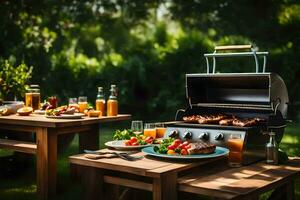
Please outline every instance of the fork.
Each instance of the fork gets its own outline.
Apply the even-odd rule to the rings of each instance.
[[[130,161],[133,161],[138,160],[143,158],[143,156],[132,156],[127,153],[123,152],[117,153],[119,152],[101,152],[88,150],[84,150],[85,153],[90,154],[103,155],[108,154],[112,154],[117,156],[122,159]]]

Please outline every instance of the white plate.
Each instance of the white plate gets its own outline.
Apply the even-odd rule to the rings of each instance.
[[[126,146],[125,143],[127,140],[117,140],[115,141],[110,141],[105,143],[106,146],[109,147],[117,149],[129,150],[130,149],[138,149],[150,146],[152,145],[150,144],[135,146]]]
[[[46,118],[57,119],[79,119],[83,117],[84,116],[85,116],[84,114],[80,113],[76,113],[72,115],[64,114],[63,114],[59,116],[45,116]]]
[[[47,112],[44,110],[35,110],[33,113],[34,114],[43,115]]]

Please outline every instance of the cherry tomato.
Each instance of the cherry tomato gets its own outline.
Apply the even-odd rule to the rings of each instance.
[[[132,144],[130,140],[127,140],[125,143],[126,146],[131,146]]]
[[[138,142],[134,142],[133,144],[132,142],[132,146],[139,146],[139,143]]]
[[[174,143],[178,146],[183,142],[179,139],[175,139],[177,140],[174,140]]]
[[[153,137],[152,136],[148,136],[148,138],[147,136],[145,140],[149,140],[152,139],[153,141]]]
[[[175,155],[176,154],[174,150],[168,150],[167,153],[169,155]]]
[[[131,137],[130,141],[132,142],[130,143],[133,143],[137,142],[137,138],[135,137]]]
[[[191,147],[190,143],[189,145],[186,146],[185,149],[190,149]]]
[[[185,146],[189,145],[189,143],[190,142],[186,141],[184,142],[183,143],[184,147]]]
[[[182,155],[187,155],[188,153],[186,149],[182,149],[180,153]]]
[[[150,140],[145,140],[145,142],[149,144],[153,143],[153,139],[148,139]]]
[[[171,145],[169,147],[168,145],[168,150],[174,150],[176,147],[177,146]]]

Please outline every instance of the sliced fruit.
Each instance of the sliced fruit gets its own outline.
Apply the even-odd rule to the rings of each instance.
[[[30,107],[24,107],[19,109],[18,108],[17,113],[21,116],[26,116],[30,115],[33,111],[34,110]]]

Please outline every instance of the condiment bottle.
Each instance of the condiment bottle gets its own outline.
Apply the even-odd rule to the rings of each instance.
[[[271,131],[269,134],[270,136],[269,142],[266,145],[266,163],[276,165],[278,164],[278,145],[275,138],[275,133]]]
[[[96,109],[97,111],[101,111],[103,117],[105,114],[105,103],[106,103],[104,94],[103,89],[103,87],[98,87],[98,91],[96,100],[95,105],[96,103]]]
[[[118,114],[118,105],[117,94],[117,90],[116,85],[111,85],[111,90],[110,88],[111,95],[110,95],[108,100],[107,103],[107,116],[117,116]]]

